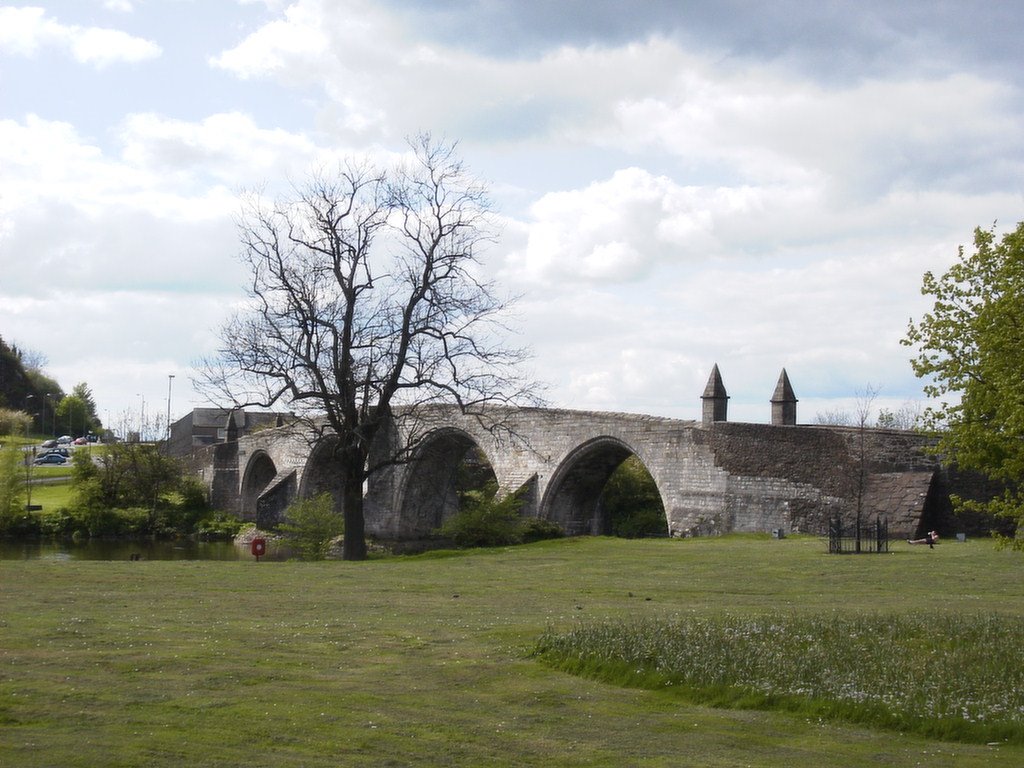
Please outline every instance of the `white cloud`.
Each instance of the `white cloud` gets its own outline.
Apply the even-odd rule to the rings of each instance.
[[[171,173],[184,178],[210,177],[236,188],[243,185],[257,184],[267,179],[278,179],[310,164],[321,152],[308,138],[279,129],[261,129],[249,116],[239,113],[223,113],[211,115],[198,122],[179,120],[151,113],[130,115],[125,121],[121,134],[124,160],[133,166],[145,169],[155,174]]]
[[[0,7],[0,50],[11,54],[27,56],[33,55],[42,44],[62,42],[65,36],[64,29],[56,22],[45,18],[46,9],[35,7],[16,8],[12,7]]]
[[[706,243],[708,237],[706,216],[688,206],[689,190],[680,188],[665,177],[656,177],[638,168],[617,171],[611,178],[580,190],[550,193],[536,202],[530,212],[532,217],[525,249],[509,255],[509,269],[520,279],[543,282],[558,280],[612,282],[631,281],[645,278],[655,263],[669,257],[671,245],[690,251]]]
[[[101,68],[120,62],[138,62],[159,57],[162,52],[161,47],[151,41],[133,36],[119,30],[90,28],[80,30],[72,28],[71,52],[77,61]]]
[[[690,418],[699,417],[699,395],[712,364],[719,363],[728,374],[737,419],[764,421],[770,416],[766,403],[781,368],[787,366],[795,385],[820,397],[847,397],[870,382],[882,386],[888,395],[902,402],[920,392],[907,362],[911,352],[900,345],[909,316],[918,316],[928,307],[919,292],[923,271],[944,269],[956,255],[956,244],[969,239],[971,228],[993,210],[1012,212],[1020,205],[1019,196],[1009,194],[978,197],[945,193],[893,195],[852,212],[831,208],[828,202],[792,190],[680,187],[668,179],[631,168],[581,190],[545,195],[530,211],[531,219],[510,228],[501,280],[529,297],[523,308],[524,339],[537,353],[537,369],[549,372],[554,402],[584,408],[638,410]],[[625,254],[618,262],[604,259],[618,248]]]
[[[839,210],[868,205],[882,196],[929,188],[960,190],[987,186],[995,177],[1008,186],[1024,172],[1024,139],[1015,128],[1023,117],[1012,89],[990,75],[940,72],[860,80],[829,87],[776,63],[720,58],[717,53],[683,49],[678,41],[658,36],[617,46],[560,47],[533,57],[499,58],[423,41],[402,17],[360,0],[339,3],[299,0],[214,62],[244,78],[273,77],[285,83],[322,89],[326,98],[318,126],[339,135],[394,138],[425,127],[472,142],[498,140],[528,163],[530,147],[593,147],[668,160],[674,178],[690,172],[704,187],[708,178],[726,179],[739,216],[755,215],[770,223],[808,199]],[[676,224],[686,229],[696,224],[684,215]],[[654,167],[659,176],[670,169]]]
[[[286,80],[305,80],[315,76],[320,60],[329,55],[328,37],[323,28],[322,10],[318,2],[311,5],[299,4],[289,6],[284,12],[284,18],[268,23],[249,35],[238,46],[211,59],[211,64],[230,71],[242,79],[246,79],[275,74],[283,76]],[[304,73],[308,67],[314,71]]]
[[[688,58],[664,40],[618,48],[561,48],[534,60],[503,60],[424,42],[403,18],[364,0],[326,3],[321,0],[300,0],[287,6],[280,18],[265,24],[234,47],[211,59],[211,63],[244,79],[271,77],[287,84],[322,88],[330,103],[324,105],[323,126],[340,131],[400,136],[427,125],[468,139],[483,131],[516,136],[540,136],[555,133],[574,141],[577,120],[599,124],[617,99],[640,88],[643,92]]]
[[[992,173],[998,156],[1019,158],[1022,142],[1009,128],[1020,120],[1009,89],[998,82],[962,74],[923,79],[867,81],[843,88],[829,88],[776,73],[748,71],[722,76],[718,74],[696,87],[686,76],[657,96],[625,101],[616,106],[616,119],[607,124],[605,143],[660,147],[690,162],[708,162],[711,157],[758,183],[823,184],[826,192],[844,200],[876,196],[895,189],[912,189],[937,183],[951,187],[963,186],[965,171],[973,176]],[[962,163],[964,154],[983,161],[973,171]]]
[[[97,144],[79,135],[73,126],[65,122],[45,120],[35,115],[28,115],[24,121],[0,120],[0,158],[6,173],[0,184],[0,210],[10,215],[16,210],[27,211],[44,204],[66,205],[89,215],[99,215],[111,207],[146,210],[158,215],[207,217],[222,214],[228,193],[211,185],[199,191],[182,184],[175,186],[175,178],[164,168],[152,168],[106,156]]]
[[[101,69],[116,63],[145,61],[162,55],[162,49],[155,43],[118,30],[62,24],[49,16],[44,8],[34,7],[13,8],[4,6],[0,11],[0,51],[23,56],[34,56],[40,48],[51,46],[69,51],[76,61]]]
[[[779,369],[785,365],[803,402],[848,395],[869,381],[900,401],[913,383],[898,338],[920,305],[920,272],[945,266],[976,224],[1019,219],[1024,151],[1018,93],[1000,68],[947,70],[936,56],[915,67],[879,66],[832,83],[787,65],[801,57],[732,56],[667,36],[573,46],[548,28],[540,43],[516,48],[431,40],[402,3],[267,0],[260,8],[195,4],[196,23],[225,24],[199,41],[183,35],[196,27],[161,30],[161,41],[197,59],[239,29],[239,44],[206,61],[216,70],[193,82],[188,65],[168,73],[167,89],[201,89],[230,75],[245,81],[195,100],[195,110],[162,108],[161,95],[126,77],[124,93],[76,93],[56,107],[28,96],[0,117],[0,292],[0,331],[46,350],[71,382],[96,378],[111,393],[119,377],[134,380],[118,394],[131,400],[147,380],[163,380],[189,351],[210,343],[218,314],[241,287],[232,219],[237,188],[302,179],[309,166],[359,147],[386,154],[401,137],[422,128],[460,139],[468,163],[485,157],[499,203],[516,200],[489,267],[512,292],[525,292],[523,342],[537,350],[537,365],[559,405],[695,416],[710,366],[720,362],[736,415],[763,421]],[[115,30],[66,25],[42,8],[0,8],[0,52],[39,59],[41,74],[55,49],[95,68],[160,54],[157,44]],[[276,121],[281,96],[313,105],[318,119],[298,132],[277,127],[297,124],[306,113]],[[140,24],[152,22],[152,5],[106,0],[107,10],[132,11]],[[110,78],[89,78],[83,89],[106,87]]]

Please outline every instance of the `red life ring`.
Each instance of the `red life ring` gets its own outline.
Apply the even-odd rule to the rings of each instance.
[[[266,540],[263,538],[254,538],[251,543],[251,553],[258,558],[266,553]]]

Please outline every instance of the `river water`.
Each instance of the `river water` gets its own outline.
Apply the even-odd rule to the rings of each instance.
[[[131,560],[136,555],[138,560],[208,560],[231,561],[255,560],[248,546],[241,546],[228,542],[168,541],[105,541],[89,540],[80,542],[48,541],[34,542],[0,542],[0,560],[46,559],[60,561],[91,560]],[[278,553],[271,549],[261,560],[286,559],[286,553]]]

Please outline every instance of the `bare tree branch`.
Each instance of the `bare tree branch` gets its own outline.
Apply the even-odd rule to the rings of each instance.
[[[255,193],[247,198],[238,222],[242,261],[249,269],[248,306],[223,325],[219,355],[203,363],[197,383],[208,393],[238,405],[287,406],[308,423],[314,435],[335,434],[334,453],[343,474],[344,558],[361,559],[366,553],[362,504],[362,483],[378,468],[409,459],[423,434],[410,428],[411,440],[386,456],[370,455],[376,439],[399,408],[408,424],[416,425],[418,409],[439,404],[455,407],[501,429],[500,405],[537,404],[536,387],[519,372],[527,351],[506,345],[509,299],[502,298],[496,286],[479,277],[478,251],[495,239],[486,187],[470,175],[456,154],[456,145],[435,142],[427,133],[410,139],[411,156],[394,168],[378,169],[364,163],[350,162],[335,173],[317,172],[288,198],[268,203]]]

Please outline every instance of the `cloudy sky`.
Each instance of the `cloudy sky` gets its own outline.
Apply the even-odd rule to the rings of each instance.
[[[520,341],[534,349],[533,368],[553,405],[699,419],[701,391],[716,361],[729,391],[731,420],[768,421],[770,395],[784,366],[800,399],[799,420],[846,408],[870,386],[880,391],[876,405],[898,407],[921,396],[899,338],[927,306],[919,291],[923,272],[945,270],[977,225],[1007,230],[1024,217],[1024,56],[1019,41],[1024,5],[1014,2],[856,2],[612,0],[69,0],[0,6],[0,336],[47,356],[48,370],[68,390],[80,380],[89,384],[107,423],[167,410],[168,376],[173,374],[172,419],[203,403],[191,390],[192,363],[216,348],[218,327],[244,294],[234,221],[240,191],[293,178],[337,156],[400,151],[407,136],[421,130],[458,141],[465,163],[488,183],[503,226],[500,241],[487,254],[487,267],[518,302]]]

